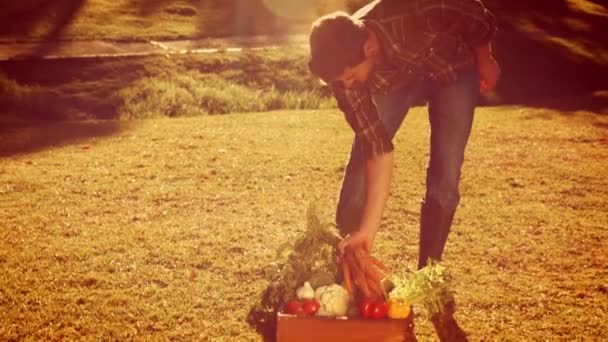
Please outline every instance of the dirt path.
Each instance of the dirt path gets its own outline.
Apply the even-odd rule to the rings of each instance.
[[[231,52],[240,52],[246,50],[256,50],[273,49],[287,45],[299,47],[307,47],[307,35],[290,35],[288,36],[256,36],[200,39],[193,40],[149,41],[130,42],[120,41],[105,41],[101,40],[85,41],[26,42],[22,43],[0,43],[0,61],[38,59],[87,58],[110,57],[121,57],[166,54],[190,54],[213,53],[222,51]]]

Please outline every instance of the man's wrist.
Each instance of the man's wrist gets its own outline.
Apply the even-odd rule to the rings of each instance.
[[[359,228],[359,231],[363,234],[370,236],[372,236],[375,234],[376,230],[376,229],[373,228],[368,226],[363,226]]]

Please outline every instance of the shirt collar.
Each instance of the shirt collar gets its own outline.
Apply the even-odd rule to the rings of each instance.
[[[398,53],[400,49],[398,45],[394,41],[389,38],[390,36],[383,26],[377,20],[367,19],[362,22],[374,31],[378,37],[380,41],[383,51],[385,59],[385,63],[391,64],[389,63],[394,60],[394,56]]]

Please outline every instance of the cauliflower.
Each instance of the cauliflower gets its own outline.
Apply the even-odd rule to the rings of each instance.
[[[347,313],[349,305],[349,294],[345,288],[337,284],[332,284],[330,285],[322,286],[316,289],[315,294],[315,298],[320,302],[320,308],[315,315],[322,316],[343,316]]]

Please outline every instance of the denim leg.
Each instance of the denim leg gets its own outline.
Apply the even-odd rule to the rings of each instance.
[[[478,76],[476,72],[472,71],[461,76],[459,80],[445,85],[431,84],[429,94],[428,105],[431,130],[430,157],[427,168],[425,200],[433,200],[442,208],[449,210],[455,210],[460,200],[459,183],[464,156],[464,151],[471,131],[478,94]]]
[[[441,260],[451,226],[454,214],[460,198],[458,189],[462,164],[464,159],[464,151],[471,130],[478,91],[478,78],[476,72],[470,72],[454,82],[444,85],[430,84],[429,105],[429,115],[431,130],[431,152],[427,168],[426,187],[426,195],[421,207],[420,235],[418,268],[424,267],[427,263],[428,259]]]
[[[351,147],[349,159],[344,172],[341,189],[338,200],[336,214],[336,223],[343,237],[359,227],[365,197],[364,158],[361,148],[361,142],[356,137]],[[407,88],[401,88],[385,95],[373,95],[372,97],[377,108],[378,114],[385,127],[391,139],[395,136],[410,107],[413,95],[412,91]]]

